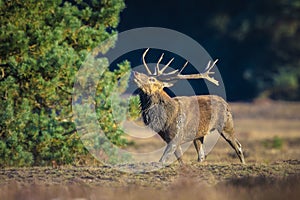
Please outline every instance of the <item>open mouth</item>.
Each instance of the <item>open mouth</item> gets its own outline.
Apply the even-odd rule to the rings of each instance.
[[[141,82],[138,78],[139,73],[134,71],[134,80],[133,78],[134,82],[138,85],[139,88],[141,86]]]
[[[138,85],[140,85],[140,83],[138,79],[136,78],[134,78],[134,82]]]

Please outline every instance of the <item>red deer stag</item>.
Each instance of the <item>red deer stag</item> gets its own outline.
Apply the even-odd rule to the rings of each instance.
[[[242,163],[245,163],[241,144],[235,139],[232,115],[230,111],[229,106],[221,97],[212,95],[190,96],[182,96],[171,98],[163,89],[163,88],[172,86],[175,80],[186,79],[205,79],[217,85],[219,82],[209,75],[215,73],[210,71],[215,65],[217,61],[209,62],[203,73],[183,75],[181,73],[188,63],[185,64],[181,70],[176,70],[166,73],[164,73],[174,58],[169,61],[161,70],[159,64],[163,58],[163,54],[160,58],[153,74],[150,70],[145,60],[145,56],[149,50],[149,48],[143,53],[143,64],[147,71],[148,75],[134,71],[134,79],[139,89],[139,94],[141,105],[141,112],[144,123],[160,135],[167,144],[167,146],[159,162],[165,163],[169,161],[173,152],[181,165],[183,163],[181,157],[182,155],[181,144],[188,142],[193,141],[195,147],[198,155],[198,162],[205,160],[205,154],[203,148],[204,137],[211,132],[216,131],[226,140],[235,151]]]

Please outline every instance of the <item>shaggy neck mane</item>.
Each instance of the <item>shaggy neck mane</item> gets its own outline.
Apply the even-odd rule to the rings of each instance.
[[[139,93],[141,104],[142,116],[145,124],[154,130],[154,131],[159,132],[165,130],[168,122],[172,117],[174,112],[176,112],[177,108],[177,102],[175,101],[170,97],[169,97],[167,93],[163,91],[154,93],[154,94],[149,95],[140,90]]]
[[[140,90],[138,94],[139,94],[140,99],[141,103],[141,108],[143,112],[146,111],[152,107],[152,106],[157,105],[171,106],[175,103],[172,101],[174,101],[167,93],[163,91],[161,92],[157,92],[153,94],[149,95],[145,93],[141,90]]]

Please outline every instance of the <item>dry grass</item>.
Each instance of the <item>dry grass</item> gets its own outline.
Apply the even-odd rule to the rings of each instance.
[[[227,182],[223,182],[213,187],[202,183],[198,183],[191,180],[182,179],[175,184],[165,189],[142,188],[137,186],[133,187],[120,187],[110,188],[98,186],[78,185],[54,185],[56,186],[38,185],[20,186],[16,183],[2,186],[0,191],[1,199],[14,200],[30,200],[39,199],[37,200],[62,199],[66,200],[71,199],[83,200],[116,199],[128,200],[135,199],[153,200],[151,199],[171,199],[175,200],[198,199],[216,200],[221,199],[225,200],[240,199],[262,199],[266,200],[270,199],[274,200],[279,199],[298,199],[300,192],[300,176],[280,179],[271,179],[264,177],[248,178],[238,179]]]
[[[234,115],[237,135],[245,150],[247,166],[240,165],[238,160],[233,151],[225,141],[221,138],[210,153],[206,161],[200,164],[196,162],[196,153],[192,145],[183,156],[186,166],[180,167],[177,163],[158,171],[139,174],[130,174],[118,171],[105,166],[95,167],[80,167],[64,166],[58,169],[36,167],[32,168],[9,168],[0,170],[0,199],[112,199],[204,199],[294,199],[298,199],[300,194],[300,115],[300,103],[273,102],[267,101],[253,104],[241,103],[231,104]],[[147,152],[164,146],[163,140],[155,136],[150,139],[134,139],[135,144],[127,149],[133,152]],[[152,133],[143,133],[147,136]]]

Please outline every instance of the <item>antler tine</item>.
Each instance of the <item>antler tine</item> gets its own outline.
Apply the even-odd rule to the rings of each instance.
[[[204,71],[207,71],[208,70],[210,66],[211,60],[208,61],[210,62],[208,62],[206,67]]]
[[[206,68],[205,69],[205,73],[207,70],[209,74],[214,74],[214,72],[210,72],[210,71],[215,65],[218,61],[218,59],[217,59],[211,64],[213,65],[210,65],[211,61],[209,61]]]
[[[167,69],[174,59],[173,57],[159,72],[159,74],[163,74],[163,72]]]
[[[180,71],[177,69],[170,72],[163,74],[166,75],[171,75],[175,74],[180,75],[181,73],[187,65],[189,62],[187,61],[181,69]],[[168,64],[167,65],[172,62],[171,61],[173,61],[174,57]]]
[[[203,73],[195,74],[191,74],[183,75],[180,73],[184,70],[182,69],[175,75],[177,76],[169,76],[165,77],[165,79],[170,81],[170,80],[187,79],[205,79],[217,85],[219,85],[219,82],[215,79],[214,78],[209,76],[210,74],[214,74],[215,73],[210,71],[215,65],[218,60],[217,58],[211,65],[211,61],[209,61],[209,62]],[[186,63],[183,68],[186,67],[187,63]],[[165,75],[169,75],[171,74],[167,74]]]
[[[147,48],[143,54],[142,58],[143,60],[144,67],[145,67],[149,75],[153,75],[152,74],[145,60],[145,57],[150,48]]]
[[[187,61],[184,65],[179,72],[180,75],[181,73],[185,68],[189,62]]]
[[[155,75],[159,75],[160,73],[159,65],[162,59],[163,59],[164,54],[163,52],[157,63],[155,71]]]
[[[218,87],[219,83],[216,79],[213,79],[215,78],[209,76],[210,74],[214,74],[216,72],[212,72],[210,71],[215,65],[218,61],[218,59],[216,59],[210,66],[211,61],[209,61],[208,65],[205,70],[203,74],[203,78],[217,85]]]

